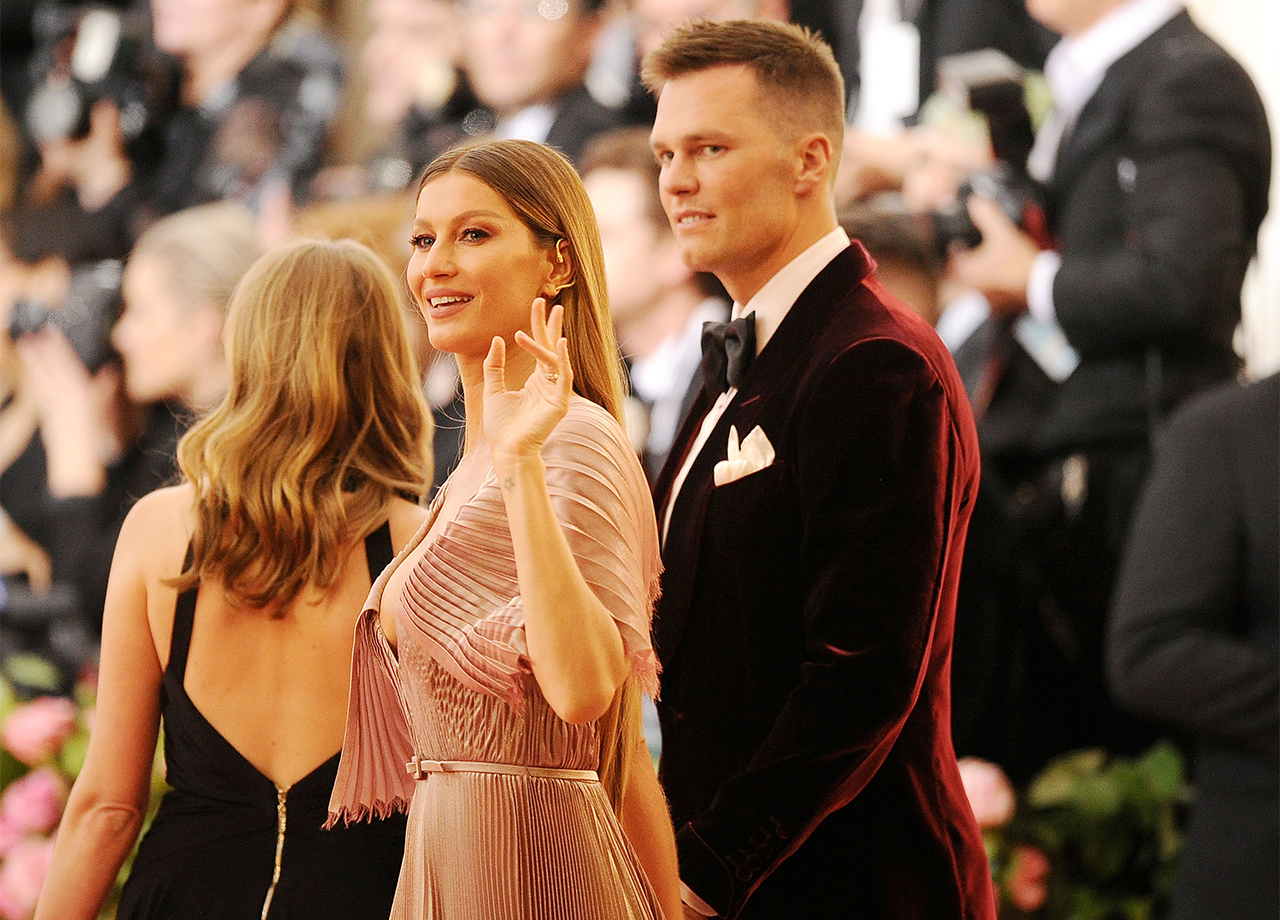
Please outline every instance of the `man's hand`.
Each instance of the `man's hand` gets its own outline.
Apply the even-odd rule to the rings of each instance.
[[[957,281],[982,293],[988,301],[994,314],[1013,317],[1027,309],[1027,287],[1032,265],[1040,250],[1032,238],[1017,227],[994,201],[974,195],[968,200],[969,215],[982,235],[981,244],[972,250],[953,250],[949,269]]]

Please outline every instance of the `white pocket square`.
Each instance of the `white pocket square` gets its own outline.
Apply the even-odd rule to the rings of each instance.
[[[728,441],[727,459],[716,463],[713,471],[714,485],[720,486],[734,481],[764,468],[773,463],[775,458],[775,451],[762,429],[757,425],[740,444],[736,426],[731,426]]]

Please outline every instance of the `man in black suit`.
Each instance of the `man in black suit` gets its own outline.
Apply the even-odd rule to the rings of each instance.
[[[734,300],[734,323],[704,330],[706,385],[686,418],[655,488],[665,570],[655,618],[655,645],[663,665],[661,776],[675,822],[687,916],[744,917],[995,918],[991,878],[977,827],[963,790],[950,737],[950,660],[959,565],[977,481],[977,440],[961,383],[949,355],[928,324],[879,284],[870,258],[837,224],[832,187],[843,134],[843,83],[829,47],[799,27],[763,21],[698,22],[676,30],[645,62],[645,83],[659,98],[651,142],[661,165],[659,189],[682,255],[691,268],[715,273]]]
[[[620,115],[595,99],[584,82],[605,16],[603,0],[566,0],[560,3],[531,0],[462,0],[459,5],[465,70],[477,98],[487,109],[485,118],[469,112],[470,123],[461,125],[464,133],[473,136],[492,130],[498,137],[531,140],[554,146],[575,163],[590,138],[620,125]]]
[[[1173,406],[1209,384],[1232,378],[1240,366],[1231,341],[1240,317],[1240,290],[1267,204],[1271,145],[1262,103],[1244,69],[1198,29],[1176,0],[1027,0],[1031,15],[1064,37],[1045,64],[1056,107],[1038,136],[1027,166],[1044,184],[1049,227],[1058,247],[1043,252],[990,201],[973,199],[969,211],[983,238],[981,246],[952,258],[957,277],[985,293],[998,322],[1026,322],[1043,334],[992,363],[979,431],[984,457],[984,484],[1005,493],[1019,555],[1014,565],[1026,582],[1036,620],[1027,677],[1028,729],[1033,766],[1063,750],[1095,743],[1128,752],[1152,740],[1154,730],[1122,718],[1106,694],[1100,658],[1106,611],[1134,500],[1147,471],[1150,437]]]
[[[1248,386],[1224,385],[1183,405],[1163,433],[1150,480],[1135,515],[1109,631],[1108,672],[1118,700],[1194,737],[1196,799],[1193,804],[1170,915],[1171,920],[1274,920],[1280,912],[1280,668],[1276,655],[1280,626],[1280,374]]]

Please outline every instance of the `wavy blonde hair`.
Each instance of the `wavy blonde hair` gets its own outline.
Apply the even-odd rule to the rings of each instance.
[[[328,589],[335,583],[347,551],[381,523],[392,496],[421,497],[430,454],[430,421],[394,283],[387,268],[369,248],[352,240],[296,242],[262,256],[247,272],[232,297],[228,319],[231,386],[222,404],[184,436],[177,451],[181,473],[196,488],[193,561],[173,583],[181,590],[205,579],[217,580],[236,602],[255,607],[288,604],[308,584]]]
[[[561,239],[567,243],[573,274],[570,284],[556,298],[564,307],[564,329],[577,393],[604,408],[622,425],[627,380],[609,314],[603,255],[594,209],[577,172],[565,157],[548,146],[523,140],[501,140],[475,143],[445,152],[427,166],[418,187],[418,196],[431,181],[452,171],[465,172],[486,184],[505,200],[539,243],[551,251]],[[620,812],[631,758],[643,743],[639,683],[632,675],[625,682],[599,724],[601,753],[599,776],[615,810]]]

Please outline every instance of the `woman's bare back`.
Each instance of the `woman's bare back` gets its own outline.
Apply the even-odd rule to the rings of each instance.
[[[311,585],[285,607],[257,609],[236,606],[218,584],[200,585],[184,683],[188,697],[213,728],[262,774],[281,788],[288,788],[334,755],[341,748],[346,714],[354,626],[371,584],[363,542],[350,546],[335,584],[327,591]],[[175,528],[155,538],[164,545],[154,578],[148,578],[148,610],[161,666],[167,664],[177,592],[160,581],[179,572],[191,525],[190,487],[177,487],[171,499]],[[393,550],[399,550],[416,531],[426,514],[420,507],[396,498],[386,506]]]

